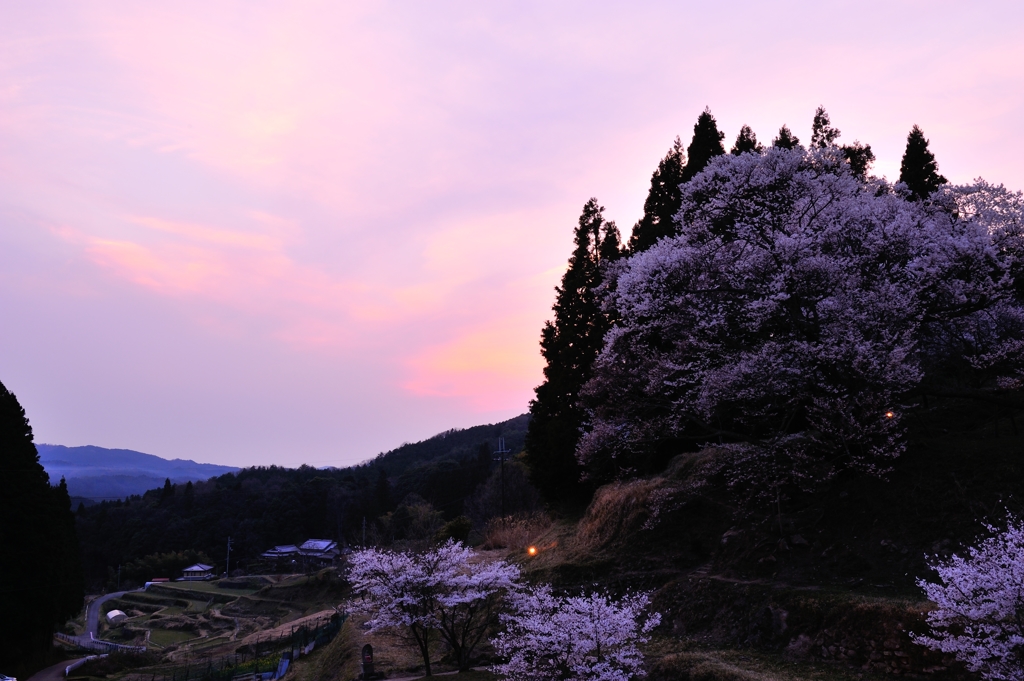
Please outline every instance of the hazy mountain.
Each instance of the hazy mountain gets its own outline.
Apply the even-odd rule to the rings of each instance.
[[[94,500],[122,498],[162,486],[167,478],[176,483],[204,480],[227,473],[236,472],[239,468],[179,459],[168,460],[152,455],[130,450],[105,448],[93,446],[68,447],[59,445],[39,444],[37,448],[41,462],[54,484],[62,477],[66,479],[70,495]]]

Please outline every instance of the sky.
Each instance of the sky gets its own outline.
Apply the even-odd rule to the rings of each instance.
[[[652,172],[678,135],[688,144],[697,116],[707,105],[730,143],[746,123],[767,143],[783,123],[806,141],[815,108],[824,104],[844,141],[870,143],[878,159],[872,171],[895,180],[909,127],[921,125],[945,177],[959,184],[978,178],[1024,189],[1024,4],[1017,2],[529,2],[33,2],[0,1],[0,380],[22,401],[40,443],[131,448],[160,456],[234,465],[345,466],[444,430],[494,422],[524,413],[543,372],[537,341],[571,250],[572,230],[584,202],[596,196],[626,235],[640,216]]]

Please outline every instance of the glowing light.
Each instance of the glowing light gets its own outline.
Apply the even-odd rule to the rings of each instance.
[[[536,546],[532,546],[528,547],[527,552],[530,556],[534,556],[537,554],[537,550]]]
[[[891,419],[895,416],[894,412],[890,411],[885,412],[885,416],[887,419]]]

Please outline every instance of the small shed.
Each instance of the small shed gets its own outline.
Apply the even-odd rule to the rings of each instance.
[[[106,616],[108,623],[112,625],[117,625],[122,623],[128,618],[127,614],[120,610],[116,609],[108,612]]]
[[[214,566],[198,563],[183,570],[183,579],[187,581],[207,580],[213,577],[212,571]]]

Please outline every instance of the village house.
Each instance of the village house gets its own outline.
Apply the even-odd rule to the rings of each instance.
[[[198,563],[183,570],[183,576],[180,581],[199,581],[208,580],[213,578],[213,566]]]
[[[320,539],[310,539],[299,546],[291,545],[280,545],[262,553],[261,557],[268,561],[277,571],[316,570],[333,565],[340,554],[336,541]]]

